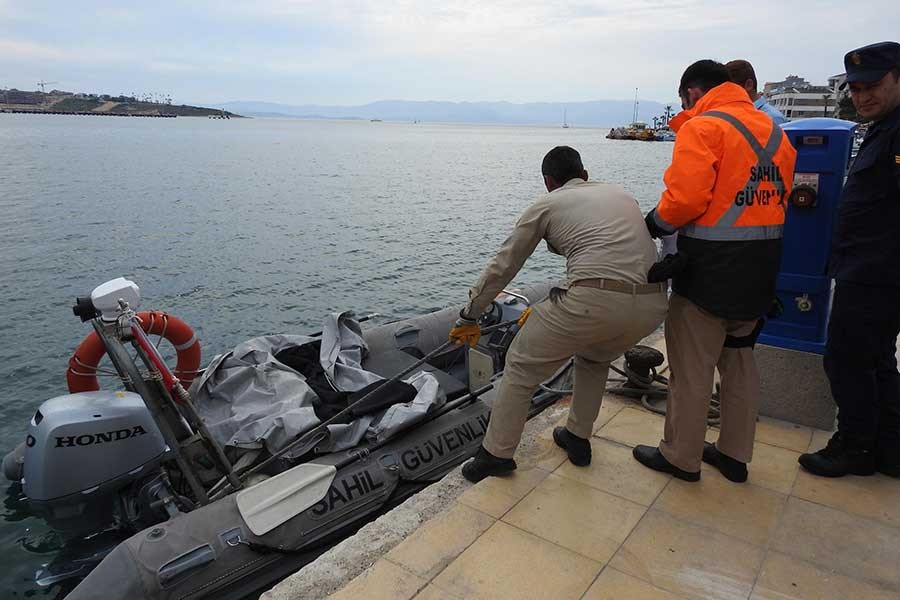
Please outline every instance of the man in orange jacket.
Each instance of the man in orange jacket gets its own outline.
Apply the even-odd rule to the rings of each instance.
[[[791,189],[796,154],[782,130],[763,112],[756,110],[744,89],[730,81],[726,66],[709,59],[693,63],[682,75],[679,90],[683,111],[669,123],[677,135],[671,164],[664,177],[666,188],[656,208],[647,215],[646,224],[654,238],[678,232],[678,250],[687,265],[673,276],[673,292],[664,330],[671,371],[664,437],[657,447],[637,446],[632,454],[644,465],[688,481],[699,481],[701,460],[717,467],[730,480],[740,482],[747,480],[747,463],[751,461],[760,393],[759,379],[752,351],[765,315],[773,304],[781,251],[786,197]],[[721,428],[717,443],[704,445],[707,415],[716,367],[721,374]]]

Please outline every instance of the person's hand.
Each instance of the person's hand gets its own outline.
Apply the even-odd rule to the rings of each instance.
[[[520,328],[524,326],[532,311],[532,307],[528,307],[523,311],[518,320],[517,323]]]
[[[481,335],[481,329],[475,320],[470,319],[460,316],[449,333],[448,340],[458,345],[467,344],[471,347],[475,347],[479,340]]]

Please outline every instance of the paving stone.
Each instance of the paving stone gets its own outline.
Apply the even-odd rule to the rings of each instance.
[[[900,529],[889,526],[884,523],[854,515],[832,508],[791,496],[788,500],[780,528],[773,537],[771,549],[804,560],[824,569],[900,592]]]
[[[757,424],[755,440],[770,445],[784,448],[798,452],[806,452],[811,440],[813,430],[808,427],[768,417],[761,416]]]
[[[826,478],[813,475],[801,469],[794,488],[793,496],[835,508],[850,513],[882,521],[900,529],[900,484],[897,480],[878,474],[869,477],[849,476],[838,478]]]
[[[581,600],[679,600],[677,596],[662,590],[636,578],[611,568],[607,566]]]
[[[722,478],[704,477],[694,484],[673,479],[652,506],[679,519],[729,535],[758,546],[763,546],[774,532],[787,499],[786,495],[749,484],[737,484]]]
[[[554,598],[559,599],[577,599],[586,591],[602,568],[601,564],[501,521],[494,525],[441,573],[432,583],[465,599],[510,600]]]
[[[620,411],[604,426],[594,435],[630,446],[641,444],[656,446],[662,438],[664,426],[664,416],[641,409],[626,407]]]
[[[555,475],[550,475],[503,517],[503,521],[604,564],[610,559],[646,511],[646,507],[606,493],[579,482]]]
[[[785,448],[781,448],[762,443],[755,443],[754,448],[754,454],[752,462],[748,466],[749,473],[748,482],[752,484],[786,494],[790,493],[800,467],[798,461],[800,453]]]
[[[600,411],[597,418],[594,423],[593,428],[594,434],[598,431],[620,412],[623,408],[634,405],[633,401],[615,395],[607,394],[603,398]]]
[[[427,581],[405,570],[399,566],[382,558],[368,569],[351,581],[347,586],[328,597],[332,600],[357,600],[361,598],[368,600],[410,600],[421,589],[426,585]]]
[[[767,556],[750,600],[845,600],[849,599],[868,600],[897,600],[897,592],[878,587],[869,583],[853,579],[790,557],[783,554],[772,552]]]
[[[834,432],[815,429],[813,432],[811,441],[806,452],[816,452],[821,449],[823,449],[832,436]]]
[[[459,497],[459,502],[496,518],[501,517],[545,478],[549,475],[549,471],[534,467],[530,468],[519,468],[510,475],[505,477],[488,477],[470,488]]]
[[[432,583],[426,587],[414,597],[414,600],[464,600],[463,598],[443,588],[441,588]],[[364,600],[362,597],[360,600]]]
[[[610,562],[609,566],[686,599],[711,600],[746,600],[750,593],[758,570],[763,560],[763,549],[732,537],[687,523],[654,509],[648,512]]]
[[[387,559],[424,578],[430,580],[454,559],[480,535],[496,521],[493,517],[458,503],[449,510],[422,525],[409,537],[387,554]]]
[[[672,478],[665,474],[648,469],[633,459],[631,448],[596,437],[591,439],[592,453],[592,461],[588,467],[578,467],[567,461],[556,470],[556,474],[584,483],[605,492],[648,506],[653,503],[659,494]]]

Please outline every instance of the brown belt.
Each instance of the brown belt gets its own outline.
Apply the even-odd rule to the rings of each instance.
[[[578,280],[571,283],[570,287],[582,286],[636,295],[641,295],[654,293],[667,292],[667,282],[640,284],[627,283],[615,280],[599,278]]]

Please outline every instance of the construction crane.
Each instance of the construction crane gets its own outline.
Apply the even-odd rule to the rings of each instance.
[[[36,84],[41,88],[42,93],[46,93],[45,90],[45,85],[57,84],[59,82],[53,81],[40,81]]]

